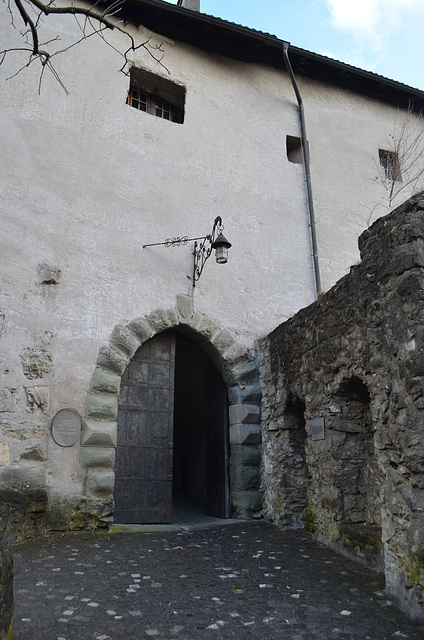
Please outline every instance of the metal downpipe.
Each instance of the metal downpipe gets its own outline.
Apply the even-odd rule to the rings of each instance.
[[[316,227],[313,200],[310,170],[310,162],[305,123],[303,103],[295,78],[288,54],[289,42],[283,42],[283,55],[286,68],[289,74],[296,97],[297,98],[300,124],[302,149],[305,171],[308,207],[312,246],[312,252],[317,298],[322,293],[316,233]]]

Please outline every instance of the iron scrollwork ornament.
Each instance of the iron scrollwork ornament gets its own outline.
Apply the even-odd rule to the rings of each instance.
[[[194,258],[193,283],[193,287],[199,279],[203,270],[206,260],[210,257],[213,248],[213,244],[219,234],[221,234],[224,228],[222,224],[222,219],[218,216],[215,220],[211,234],[208,234],[201,243],[195,242],[193,254]]]
[[[162,245],[167,247],[185,245],[191,241],[195,241],[193,253],[194,258],[193,275],[192,279],[193,288],[200,277],[204,267],[205,263],[210,256],[213,249],[215,249],[217,262],[222,264],[227,262],[227,257],[228,249],[231,245],[222,233],[224,228],[222,223],[222,219],[219,215],[215,220],[211,233],[205,236],[190,238],[186,236],[169,238],[164,242],[143,245],[143,248]]]

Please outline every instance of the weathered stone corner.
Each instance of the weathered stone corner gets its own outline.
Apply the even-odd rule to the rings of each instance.
[[[260,425],[242,424],[230,425],[230,445],[259,445],[261,442],[261,432]]]
[[[141,343],[128,327],[117,325],[112,332],[110,343],[111,347],[131,359],[139,347]]]
[[[250,491],[244,490],[235,490],[232,494],[233,507],[237,510],[238,514],[244,517],[261,517],[262,499],[260,491],[254,490]]]
[[[85,409],[85,414],[88,419],[95,419],[109,421],[115,421],[117,417],[118,406],[117,395],[101,393],[90,393],[87,394]]]
[[[235,348],[237,344],[237,339],[228,329],[224,329],[217,334],[216,334],[212,340],[212,342],[219,353],[223,354]]]
[[[4,534],[9,540],[24,540],[42,535],[47,529],[49,502],[47,491],[41,484],[41,476],[23,468],[11,470],[6,468],[1,476],[0,487],[0,534]]]
[[[230,406],[229,409],[229,419],[230,425],[237,424],[260,424],[260,410],[258,405],[250,405],[238,403]]]
[[[224,362],[234,370],[236,367],[248,364],[248,363],[253,361],[248,350],[245,346],[240,344],[236,344],[220,355]]]
[[[128,365],[129,359],[128,357],[123,355],[108,347],[102,347],[99,352],[98,358],[96,363],[98,367],[121,376],[125,370],[126,366]]]
[[[113,496],[115,477],[114,471],[106,471],[94,469],[88,469],[86,480],[86,493],[87,497],[100,498],[110,498]]]
[[[119,394],[120,382],[121,378],[118,374],[110,372],[97,366],[91,379],[89,390],[92,391],[102,393]]]
[[[147,315],[146,318],[156,334],[167,329],[175,327],[179,325],[179,319],[177,311],[173,308],[165,310],[156,310]]]
[[[259,386],[259,376],[258,367],[256,362],[250,360],[248,362],[234,366],[233,369],[233,374],[237,380],[238,380],[242,383],[253,383]]]
[[[84,422],[80,445],[88,447],[94,446],[95,447],[111,447],[116,446],[117,440],[117,422],[111,422],[91,420],[87,420]]]
[[[154,331],[149,323],[146,318],[140,317],[135,320],[128,325],[128,329],[137,337],[140,342],[140,345],[150,338],[154,335]]]
[[[108,527],[113,521],[113,513],[114,503],[111,498],[99,498],[79,497],[72,506],[71,519],[71,529],[91,529]]]
[[[232,492],[241,491],[258,491],[260,487],[260,474],[258,468],[250,465],[239,465],[230,467],[230,473]]]
[[[259,404],[262,396],[262,392],[258,381],[251,384],[236,384],[230,387],[229,388],[229,398],[231,404]]]
[[[84,468],[91,468],[98,469],[113,470],[115,461],[115,447],[102,447],[86,446],[81,448],[80,457],[81,466]]]
[[[198,325],[197,329],[200,334],[210,342],[212,342],[219,332],[220,328],[219,324],[213,319],[203,314],[202,317]]]
[[[230,405],[229,410],[230,436],[230,444],[235,445],[258,445],[261,441],[260,418],[260,410],[258,405],[247,405],[240,403]]]

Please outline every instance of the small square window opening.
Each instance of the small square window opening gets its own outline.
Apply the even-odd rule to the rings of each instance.
[[[130,85],[127,102],[132,107],[158,117],[175,123],[182,124],[184,119],[185,88],[170,81],[143,70],[142,69],[132,68],[130,72]]]
[[[286,138],[286,147],[287,157],[289,161],[293,163],[300,164],[303,162],[303,155],[302,150],[301,139],[293,136],[287,135]]]
[[[379,149],[379,153],[380,175],[383,180],[392,181],[390,182],[396,181],[401,182],[402,180],[398,155],[396,152],[388,150]]]

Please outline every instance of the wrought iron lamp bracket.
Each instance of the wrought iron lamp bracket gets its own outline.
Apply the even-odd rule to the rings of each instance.
[[[203,270],[205,263],[212,253],[212,250],[217,248],[217,244],[226,246],[227,248],[232,245],[223,237],[222,232],[224,228],[222,223],[222,219],[219,215],[215,219],[211,234],[204,236],[189,239],[187,236],[169,238],[162,242],[143,245],[143,248],[154,246],[163,246],[167,247],[185,245],[191,241],[195,241],[193,253],[194,260],[192,281],[194,286],[199,279]],[[226,262],[226,257],[223,261]]]
[[[206,261],[210,257],[213,248],[213,244],[217,237],[223,230],[222,220],[220,216],[215,219],[211,234],[204,237],[202,243],[195,242],[193,253],[194,258],[193,275],[193,288],[200,277]]]

